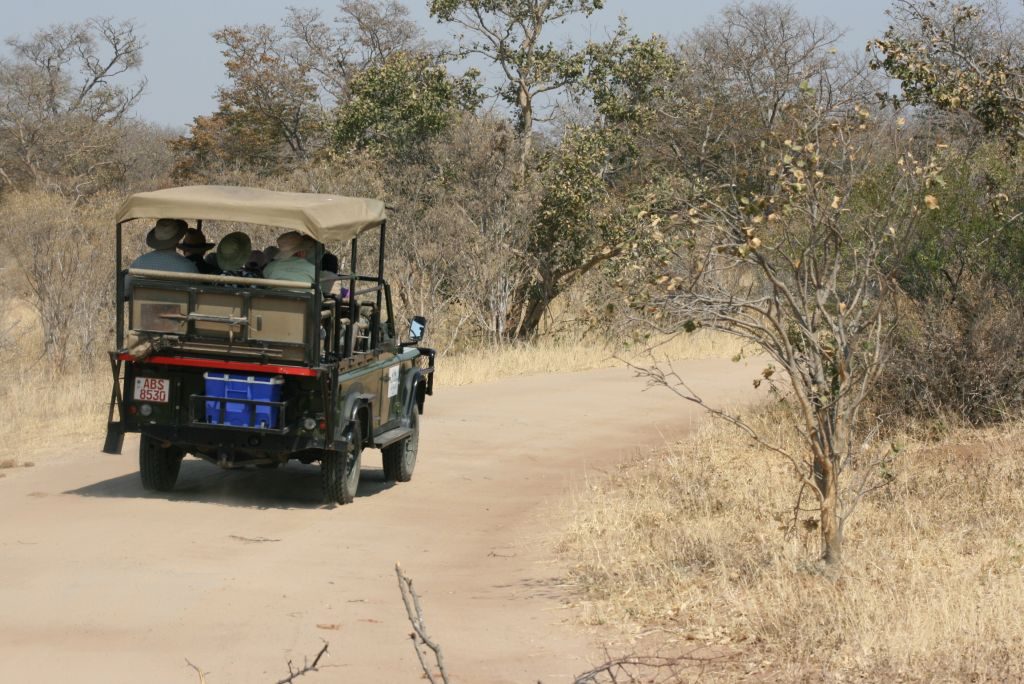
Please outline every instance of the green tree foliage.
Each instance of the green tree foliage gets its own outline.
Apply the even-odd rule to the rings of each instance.
[[[421,146],[446,129],[460,112],[473,112],[481,101],[476,71],[471,71],[460,77],[451,77],[444,66],[428,55],[403,52],[396,52],[387,56],[380,65],[369,67],[351,81],[349,99],[339,107],[333,131],[335,149],[339,151],[350,149],[366,149],[391,155],[407,153]]]
[[[645,41],[631,32],[624,18],[620,18],[618,28],[609,41],[588,43],[585,49],[582,73],[575,90],[591,100],[600,118],[598,122],[603,127],[626,125],[635,136],[652,120],[656,103],[663,97],[667,85],[675,75],[678,65],[677,60],[671,55],[665,38],[656,35]]]
[[[297,168],[332,145],[334,109],[349,102],[351,83],[367,69],[382,69],[390,58],[405,52],[407,60],[428,55],[433,48],[422,40],[422,31],[408,17],[408,9],[395,0],[345,0],[339,4],[339,17],[330,23],[316,10],[290,8],[281,25],[228,26],[213,34],[224,54],[228,84],[218,90],[218,110],[212,114],[196,117],[188,134],[175,141],[175,175],[180,178],[208,178],[232,169],[255,171],[267,176]],[[386,70],[391,78],[398,72],[394,64]]]
[[[965,112],[979,122],[987,132],[1002,136],[1016,146],[1024,137],[1024,53],[1019,22],[1011,23],[1000,13],[998,5],[964,4],[947,0],[896,0],[890,13],[893,22],[882,38],[868,44],[877,53],[871,65],[901,82],[901,95],[883,95],[883,99],[893,104],[929,105],[941,111]]]
[[[622,22],[610,41],[587,44],[572,90],[577,97],[594,108],[597,119],[588,125],[573,126],[564,131],[560,145],[547,151],[540,162],[543,192],[535,218],[529,228],[527,251],[535,267],[535,278],[524,300],[524,311],[519,334],[533,335],[551,301],[592,269],[624,255],[632,255],[651,235],[635,217],[656,202],[663,179],[650,177],[635,168],[636,150],[653,115],[654,109],[677,65],[663,39],[657,36],[644,41],[632,34]]]

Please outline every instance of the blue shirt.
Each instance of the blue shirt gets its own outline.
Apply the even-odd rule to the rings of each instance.
[[[169,249],[157,250],[141,255],[131,263],[131,268],[186,273],[197,273],[198,269],[192,261],[176,252],[174,247]]]

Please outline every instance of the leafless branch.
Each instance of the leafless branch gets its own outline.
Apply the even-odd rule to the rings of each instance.
[[[311,662],[306,658],[304,658],[302,667],[296,667],[290,659],[287,664],[289,675],[279,681],[275,684],[290,684],[300,677],[312,672],[317,672],[319,669],[319,664],[321,660],[328,652],[329,643],[324,641],[323,646]]]
[[[441,680],[444,684],[449,684],[449,679],[444,663],[441,647],[429,637],[418,597],[413,588],[413,581],[405,575],[399,563],[395,563],[395,569],[404,606],[413,630],[409,637],[412,641],[424,675],[431,684],[436,684],[435,674],[432,668],[427,663],[425,655],[421,649],[421,645],[425,646],[432,651]]]
[[[203,672],[199,667],[194,664],[186,657],[185,661],[188,667],[195,671],[198,678],[199,684],[206,684],[206,675],[210,673],[206,672]]]
[[[730,659],[732,655],[701,655],[702,647],[695,647],[685,653],[673,656],[643,656],[633,655],[609,658],[603,663],[575,677],[573,684],[664,684],[683,681],[688,674],[698,681],[709,664]]]

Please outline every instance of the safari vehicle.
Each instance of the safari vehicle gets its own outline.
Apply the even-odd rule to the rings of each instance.
[[[190,454],[225,468],[274,467],[294,459],[306,464],[319,463],[325,501],[342,504],[353,501],[359,481],[362,449],[381,448],[386,480],[404,482],[412,478],[418,447],[420,416],[433,387],[434,350],[419,346],[427,321],[415,316],[409,342],[400,341],[396,333],[390,289],[384,277],[386,222],[385,207],[380,201],[321,194],[283,193],[243,187],[188,186],[135,194],[122,203],[116,218],[116,349],[110,355],[113,378],[105,453],[121,453],[125,432],[140,432],[139,463],[143,487],[164,492],[174,488],[183,456]],[[314,285],[282,280],[122,268],[123,229],[135,219],[183,218],[201,229],[203,221],[240,222],[297,231],[316,240]],[[351,273],[340,274],[348,295],[335,299],[320,291],[320,266],[325,242],[349,242]],[[375,275],[356,275],[359,237],[368,231],[380,231]]]

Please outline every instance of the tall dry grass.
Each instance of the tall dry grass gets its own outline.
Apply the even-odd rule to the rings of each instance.
[[[57,452],[64,452],[75,448],[100,449],[106,426],[106,413],[111,387],[110,374],[92,373],[70,373],[58,375],[35,369],[23,369],[0,376],[0,403],[4,408],[4,416],[0,424],[0,461],[11,460],[22,462],[43,460]]]
[[[586,622],[617,625],[634,634],[666,629],[660,645],[711,645],[724,659],[703,665],[725,681],[750,677],[772,681],[1024,681],[1024,449],[1020,446],[1024,426],[1014,425],[982,432],[961,432],[945,442],[911,446],[902,451],[892,485],[869,496],[847,526],[846,564],[839,574],[824,573],[813,561],[818,534],[802,525],[788,531],[796,491],[788,467],[756,449],[733,428],[713,421],[686,440],[624,467],[610,480],[594,484],[574,503],[574,521],[561,544]],[[778,416],[769,411],[755,418],[762,429],[791,440]]]

